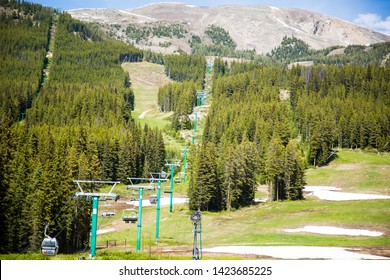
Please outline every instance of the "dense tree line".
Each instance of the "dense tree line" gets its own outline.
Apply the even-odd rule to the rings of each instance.
[[[180,82],[187,81],[193,81],[203,88],[203,84],[206,70],[206,59],[202,56],[182,54],[180,55],[166,55],[164,58],[165,74],[173,80]]]
[[[252,71],[256,69],[262,68],[264,66],[261,64],[253,61],[247,62],[237,61],[233,61],[229,64],[227,61],[222,58],[216,58],[215,60],[214,58],[213,69],[213,78],[214,80],[222,76],[228,75],[232,75]]]
[[[163,57],[166,75],[177,82],[166,85],[159,88],[158,97],[158,104],[160,107],[161,111],[173,111],[174,113],[171,119],[172,121],[172,126],[175,131],[182,129],[189,129],[191,126],[191,121],[189,117],[193,110],[193,108],[196,104],[196,92],[204,87],[204,80],[206,69],[206,61],[203,56],[199,56],[182,54],[183,55],[167,55]]]
[[[165,23],[150,23],[145,26],[141,26],[137,24],[129,24],[126,29],[126,35],[132,40],[138,43],[142,40],[146,40],[151,37],[157,37],[162,38],[160,37],[173,38],[183,38],[187,35],[188,31],[183,27],[183,24],[175,23],[169,24]]]
[[[16,1],[2,1],[1,4],[8,8],[0,12],[0,58],[1,62],[0,73],[0,118],[5,118],[5,115],[15,121],[21,120],[22,116],[31,105],[42,79],[42,70],[46,54],[46,50],[48,43],[48,34],[51,23],[51,10],[38,5],[28,4],[21,5]]]
[[[350,45],[346,47],[335,46],[320,50],[314,50],[309,48],[308,44],[301,40],[294,37],[289,37],[285,36],[282,40],[281,44],[270,52],[267,56],[272,59],[274,63],[280,63],[287,64],[300,61],[313,61],[314,64],[321,64],[342,66],[351,64],[354,65],[361,65],[366,67],[369,65],[389,65],[390,61],[386,57],[390,50],[390,43],[388,42],[373,44],[369,46],[355,45]],[[331,54],[332,51],[337,49],[343,50],[340,54]]]
[[[69,252],[85,249],[89,241],[90,217],[90,202],[83,199],[71,199],[77,188],[73,182],[74,179],[116,180],[127,182],[127,177],[134,176],[141,177],[153,172],[159,172],[164,165],[165,149],[161,132],[146,126],[142,127],[133,120],[130,114],[135,102],[129,79],[122,70],[120,64],[125,59],[132,61],[142,58],[142,51],[120,43],[105,39],[92,29],[64,13],[60,15],[55,27],[54,51],[49,80],[37,91],[48,44],[49,23],[52,21],[49,9],[49,19],[38,15],[31,26],[24,27],[24,19],[13,20],[8,25],[9,29],[19,28],[26,39],[26,53],[37,61],[28,61],[35,66],[29,79],[31,85],[18,81],[24,79],[23,73],[12,77],[16,87],[11,81],[11,77],[5,73],[21,73],[19,58],[2,51],[7,59],[7,71],[2,70],[1,83],[9,81],[10,89],[3,95],[0,119],[0,205],[2,210],[0,216],[0,252],[19,252],[34,251],[38,249],[42,240],[45,224],[49,223],[49,236],[56,236],[60,243],[60,252]],[[8,103],[3,106],[3,100],[15,98],[20,103],[25,91],[32,91],[32,96],[23,108],[18,110],[11,110],[12,106]],[[15,32],[10,32],[5,24],[1,22],[3,33],[2,42],[7,42],[9,50]],[[26,113],[25,122],[20,122],[17,116],[24,109]],[[97,186],[89,185],[85,188],[91,191]],[[36,30],[40,26],[42,31]]]
[[[381,151],[389,151],[390,114],[389,91],[390,84],[389,67],[370,66],[366,67],[349,65],[342,67],[329,66],[325,67],[321,66],[309,68],[294,67],[291,72],[291,96],[290,100],[295,112],[295,121],[303,140],[309,145],[308,160],[311,164],[318,165],[326,164],[330,157],[334,147],[347,148],[374,149]]]
[[[213,102],[205,123],[203,138],[204,143],[194,155],[191,173],[195,179],[190,180],[189,195],[191,199],[190,207],[212,210],[217,210],[242,207],[253,201],[254,195],[253,189],[257,182],[267,183],[270,189],[270,198],[274,200],[287,199],[301,199],[304,180],[305,166],[308,164],[317,166],[327,164],[332,158],[335,148],[355,148],[390,152],[390,138],[389,67],[369,65],[367,67],[350,65],[341,67],[334,66],[294,67],[290,70],[283,67],[272,67],[244,65],[237,67],[238,74],[231,74],[233,67],[228,65],[221,60],[216,60],[213,66],[218,75],[213,84]],[[245,201],[239,196],[246,192]],[[218,205],[210,204],[209,201],[218,201]],[[288,97],[283,96],[287,91]],[[235,204],[230,201],[241,202]]]
[[[230,35],[228,31],[227,31],[221,27],[214,25],[209,25],[205,31],[205,33],[212,41],[215,45],[224,45],[230,47],[234,49],[237,45],[233,40]]]
[[[309,52],[309,45],[303,41],[298,39],[294,37],[291,37],[285,36],[282,40],[281,44],[277,47],[273,49],[269,55],[276,60],[283,62],[289,62],[294,58],[306,56]]]
[[[192,112],[196,104],[196,98],[197,88],[195,82],[191,81],[179,83],[171,83],[167,85],[160,87],[158,93],[158,103],[160,107],[162,112],[173,111],[172,122],[173,129],[176,131],[183,129],[191,129],[191,122],[189,116]]]
[[[287,69],[262,67],[257,69],[253,68],[248,72],[229,75],[223,75],[215,80],[213,86],[213,102],[206,120],[203,138],[203,144],[194,157],[195,164],[191,164],[191,171],[195,178],[190,180],[189,193],[190,199],[190,207],[217,211],[225,209],[238,208],[253,204],[257,185],[259,181],[266,182],[270,185],[271,199],[301,199],[304,182],[304,172],[305,166],[304,157],[299,144],[293,138],[294,133],[293,112],[289,103],[281,101],[279,97],[279,88],[289,85],[285,78],[288,74]],[[209,198],[212,193],[216,197]]]

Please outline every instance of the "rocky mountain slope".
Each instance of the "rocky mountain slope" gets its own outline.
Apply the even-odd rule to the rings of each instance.
[[[237,46],[237,50],[254,50],[261,55],[267,53],[280,44],[284,36],[293,36],[306,42],[312,49],[320,49],[337,45],[344,46],[352,44],[367,45],[386,41],[390,41],[390,37],[385,35],[336,18],[300,9],[286,8],[279,8],[267,6],[241,6],[231,5],[211,7],[200,7],[187,5],[179,3],[156,3],[133,9],[125,10],[103,9],[81,9],[67,11],[74,17],[83,21],[92,22],[99,22],[119,38],[134,43],[139,47],[167,53],[171,53],[180,48],[187,52],[191,51],[190,42],[193,37],[199,36],[203,44],[212,44],[211,40],[205,35],[205,30],[212,25],[222,28],[228,32]],[[183,31],[181,36],[166,36],[152,32],[134,41],[134,32],[129,32],[129,24],[134,29],[148,27],[158,29],[164,26],[172,29],[177,28]]]

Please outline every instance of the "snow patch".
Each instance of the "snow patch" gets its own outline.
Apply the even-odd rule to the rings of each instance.
[[[111,232],[116,230],[113,228],[109,228],[107,229],[96,230],[98,231],[96,233],[97,235],[106,233]]]
[[[189,198],[173,198],[172,203],[173,204],[184,204],[189,202]],[[168,197],[162,197],[164,198],[160,198],[160,204],[161,206],[165,206],[170,205],[170,198]],[[142,206],[145,207],[151,206],[155,206],[157,204],[151,204],[149,200],[142,200]],[[139,205],[139,201],[130,201],[125,203],[129,205],[134,205],[134,207],[138,207]]]
[[[338,235],[359,236],[366,236],[375,237],[383,235],[383,233],[382,232],[366,230],[356,229],[348,229],[336,227],[328,226],[306,226],[302,228],[292,229],[285,229],[284,231],[289,233],[306,232],[319,234],[332,235]]]
[[[120,12],[124,14],[126,14],[138,17],[143,18],[150,20],[154,20],[153,21],[156,19],[152,18],[151,18],[147,16],[137,14],[133,13],[123,10],[117,10]]]
[[[390,196],[386,195],[372,194],[352,193],[346,192],[340,192],[340,189],[336,187],[330,186],[305,186],[303,190],[303,191],[308,192],[317,197],[324,200],[337,201],[360,200],[384,199],[390,199]]]
[[[299,33],[301,32],[302,34],[303,31],[288,25],[278,18],[275,19],[280,23],[286,28],[291,29],[296,32]]]
[[[281,259],[320,259],[343,260],[363,260],[361,259],[379,260],[390,259],[385,257],[348,251],[346,248],[336,247],[299,246],[220,246],[222,247],[204,248],[202,252],[221,253],[246,254],[265,256],[268,256]]]

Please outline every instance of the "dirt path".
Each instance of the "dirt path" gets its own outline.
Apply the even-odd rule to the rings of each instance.
[[[148,112],[152,111],[152,109],[148,109],[150,110],[147,110],[141,113],[138,118],[141,119],[145,118],[145,116]]]
[[[160,112],[158,106],[156,106],[158,98],[158,93],[159,87],[170,83],[171,81],[165,74],[164,66],[147,62],[139,62],[137,63],[123,63],[122,67],[129,75],[132,86],[135,96],[135,107],[133,112],[133,116],[142,120],[142,122],[152,126],[164,127],[168,123],[165,119],[165,114]]]

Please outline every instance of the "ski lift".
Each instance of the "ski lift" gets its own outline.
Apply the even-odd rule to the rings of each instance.
[[[181,183],[181,178],[179,177],[175,177],[174,179],[174,183]]]
[[[171,188],[170,190],[170,186],[166,186],[168,187],[164,187],[163,192],[166,193],[172,193]]]
[[[137,211],[136,211],[133,209],[125,209],[123,212],[122,216],[122,220],[127,223],[132,222],[130,223],[135,223],[138,219]]]
[[[149,200],[151,204],[156,204],[158,200],[158,199],[156,194],[152,194],[152,196],[151,194]]]
[[[57,255],[59,247],[56,238],[46,237],[45,237],[41,245],[41,250],[42,254],[46,255],[50,255],[53,256]]]
[[[44,233],[45,237],[42,242],[41,245],[41,250],[42,254],[46,255],[53,256],[57,255],[59,247],[58,242],[55,237],[53,238],[47,235],[46,232],[49,225],[49,223],[45,226],[45,230]]]

